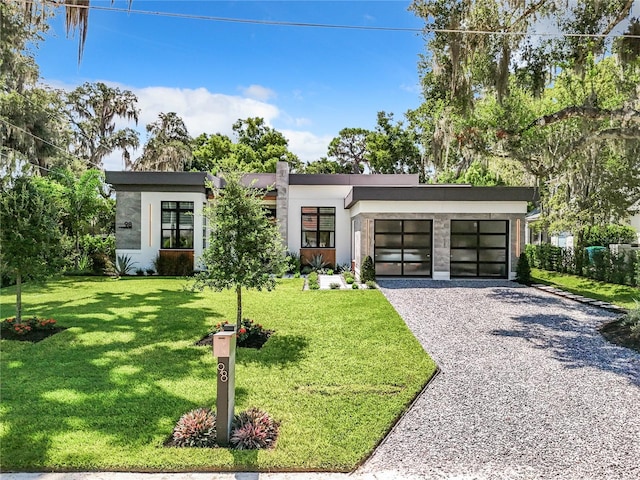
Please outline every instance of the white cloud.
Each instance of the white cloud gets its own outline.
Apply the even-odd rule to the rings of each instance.
[[[289,150],[296,154],[303,161],[308,162],[316,160],[323,156],[327,155],[328,146],[334,136],[328,135],[319,136],[311,132],[306,131],[288,130],[280,130],[289,142]]]
[[[268,125],[280,115],[280,110],[274,105],[253,99],[210,92],[206,88],[186,89],[166,87],[158,87],[132,88],[124,86],[119,87],[131,90],[138,98],[138,106],[141,112],[137,129],[141,132],[141,144],[146,143],[146,125],[157,120],[159,113],[176,112],[183,120],[191,136],[195,137],[203,133],[211,134],[216,133],[231,135],[233,123],[242,118],[255,117],[262,117]],[[105,169],[123,169],[123,164],[120,154],[115,154],[104,160]],[[132,159],[141,154],[141,149],[133,154]],[[131,126],[123,124],[117,127]]]
[[[240,118],[263,117],[268,124],[280,115],[280,111],[276,106],[250,98],[213,93],[204,88],[192,89],[184,89],[164,87],[147,87],[140,89],[131,89],[138,97],[138,104],[141,110],[140,124],[144,126],[156,120],[160,112],[176,112],[184,121],[190,134],[196,136],[202,133],[218,133],[231,134],[233,123]]]
[[[312,125],[313,124],[312,120],[311,120],[307,118],[302,117],[298,118],[295,118],[294,122],[296,127],[300,127]]]
[[[276,93],[272,90],[266,87],[254,84],[247,87],[240,87],[239,89],[245,97],[247,97],[262,101],[266,101],[272,98],[276,97]]]
[[[146,142],[146,125],[157,120],[159,113],[176,112],[183,120],[191,136],[195,137],[203,133],[211,134],[216,133],[231,135],[233,122],[250,117],[262,117],[268,125],[273,125],[275,120],[291,125],[295,129],[279,130],[289,141],[289,149],[304,161],[312,161],[326,155],[328,145],[333,137],[328,135],[320,136],[308,131],[294,130],[309,125],[313,122],[307,118],[291,118],[274,105],[254,98],[213,93],[204,88],[189,89],[166,87],[153,87],[135,88],[112,82],[103,82],[110,86],[132,91],[138,98],[138,106],[140,113],[138,125],[121,120],[116,122],[117,128],[132,127],[140,132],[141,146]],[[106,170],[124,170],[122,155],[118,152],[104,158],[103,165]],[[76,86],[55,82],[46,82],[52,87],[71,91]],[[137,158],[141,153],[142,148],[132,154],[132,158]],[[264,87],[254,86],[253,95]]]
[[[417,94],[421,93],[421,89],[420,84],[417,83],[413,84],[402,84],[400,85],[400,89],[409,93],[416,94]]]

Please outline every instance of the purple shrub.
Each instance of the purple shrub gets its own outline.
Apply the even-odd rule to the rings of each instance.
[[[251,408],[235,416],[230,441],[233,447],[239,450],[252,449],[272,448],[277,438],[280,424],[269,416],[269,414],[257,408]]]
[[[172,438],[174,446],[187,447],[212,447],[216,446],[216,416],[209,408],[198,408],[185,413],[178,421],[172,433]]]

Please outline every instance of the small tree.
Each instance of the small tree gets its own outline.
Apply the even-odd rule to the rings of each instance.
[[[204,251],[202,259],[206,270],[197,274],[193,288],[201,290],[206,286],[216,291],[235,288],[237,296],[237,316],[236,323],[239,330],[242,318],[242,289],[272,290],[276,286],[275,275],[282,273],[286,267],[286,250],[278,229],[277,225],[267,218],[261,200],[263,192],[242,185],[239,174],[225,174],[224,178],[226,182],[224,188],[213,188],[216,199],[212,206],[205,208],[204,213],[207,217],[211,226],[211,235],[208,247]]]
[[[531,284],[531,270],[526,252],[522,252],[519,257],[516,267],[516,281],[522,284],[529,285]]]
[[[375,267],[372,259],[370,256],[366,256],[363,261],[361,268],[360,279],[361,283],[365,283],[369,281],[375,282]]]
[[[78,265],[80,254],[80,239],[82,234],[87,232],[98,213],[105,205],[106,201],[101,194],[103,183],[103,173],[95,169],[91,169],[82,173],[77,179],[70,170],[63,170],[59,172],[60,182],[64,188],[62,195],[64,208],[63,217],[63,223],[69,235],[73,240],[75,253],[74,258],[74,268],[78,269]]]
[[[60,269],[62,257],[60,246],[61,234],[59,208],[45,187],[46,180],[36,180],[27,176],[17,178],[12,183],[1,186],[0,194],[0,263],[3,273],[16,282],[16,323],[22,323],[22,313],[21,285],[24,280],[41,280]]]

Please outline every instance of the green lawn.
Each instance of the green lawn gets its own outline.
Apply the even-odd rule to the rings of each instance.
[[[602,282],[582,277],[555,272],[537,269],[532,269],[532,281],[535,283],[541,283],[556,286],[570,292],[587,297],[605,301],[622,307],[629,308],[635,307],[634,299],[640,300],[640,289],[633,287]]]
[[[28,285],[23,294],[24,314],[52,317],[69,329],[37,344],[1,340],[0,467],[4,470],[164,470],[168,471],[229,470],[351,470],[369,454],[432,375],[436,367],[379,291],[302,291],[302,279],[282,281],[274,292],[247,292],[244,296],[245,314],[277,332],[261,350],[238,349],[236,373],[236,412],[252,406],[263,408],[283,423],[276,448],[268,451],[236,451],[225,449],[184,449],[162,447],[178,418],[188,410],[201,406],[215,407],[216,368],[210,348],[193,346],[217,321],[235,318],[235,293],[192,293],[183,290],[184,280],[131,277],[117,280],[103,278],[61,279],[42,286]],[[1,318],[14,315],[15,288],[0,289]]]

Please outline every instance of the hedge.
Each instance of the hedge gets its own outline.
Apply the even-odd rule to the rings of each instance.
[[[634,250],[617,254],[611,252],[608,248],[598,251],[589,252],[586,248],[567,248],[557,247],[550,244],[542,244],[540,245],[526,245],[525,251],[531,266],[536,268],[581,276],[601,281],[623,285],[640,286],[640,256]]]

